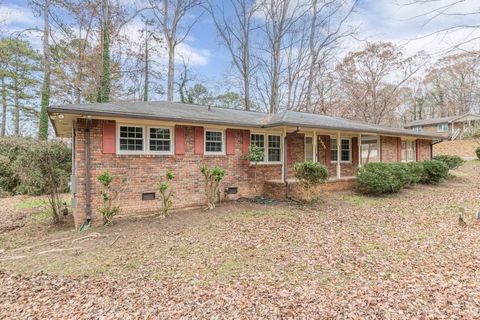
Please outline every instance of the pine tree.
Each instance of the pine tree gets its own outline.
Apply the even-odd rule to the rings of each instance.
[[[103,0],[103,14],[102,37],[102,74],[99,92],[98,97],[98,102],[109,102],[110,100],[111,83],[110,70],[110,48],[109,25],[109,13],[108,9],[109,5],[108,0]]]
[[[39,123],[39,139],[43,140],[47,140],[48,136],[48,115],[47,108],[49,104],[50,96],[50,63],[49,40],[49,14],[50,0],[45,0],[44,7],[44,21],[43,44],[43,60],[44,76],[42,89],[41,96],[41,107]]]

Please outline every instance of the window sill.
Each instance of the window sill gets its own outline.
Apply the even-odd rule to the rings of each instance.
[[[279,162],[258,162],[257,165],[262,166],[280,165],[282,165],[282,162],[278,161]],[[255,163],[251,161],[250,162],[250,167],[255,166]]]

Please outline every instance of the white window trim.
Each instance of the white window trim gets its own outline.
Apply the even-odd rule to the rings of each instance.
[[[340,163],[352,163],[352,138],[350,137],[341,137],[340,140],[340,148],[341,146],[341,141],[344,140],[349,140],[349,161],[341,160]],[[332,137],[331,135],[330,139],[335,139],[336,141],[337,137],[336,136]],[[331,163],[335,163],[335,164],[339,161],[331,160]],[[330,145],[330,150],[332,150],[332,145]],[[335,145],[335,149],[337,146],[338,145]]]
[[[402,144],[402,146],[404,141],[405,143],[405,149],[401,148],[401,152],[402,158],[405,156],[405,161],[404,159],[400,159],[402,160],[400,162],[408,163],[409,162],[415,162],[417,161],[416,157],[417,153],[416,147],[417,148],[416,144],[416,140],[406,139],[401,139]],[[408,160],[408,142],[409,142],[413,143],[411,144],[413,153],[413,160]],[[404,153],[405,150],[405,155]]]
[[[252,135],[262,135],[264,139],[264,161],[260,161],[257,163],[263,165],[267,165],[272,164],[270,165],[282,164],[283,156],[283,136],[281,133],[277,132],[261,132],[253,131],[251,132],[250,133],[250,140]],[[279,136],[280,138],[280,161],[269,161],[268,158],[268,136]],[[251,143],[250,141],[250,145],[251,147]]]
[[[117,123],[116,128],[116,154],[121,155],[174,155],[174,128],[167,126],[148,126],[136,124],[124,123]],[[143,151],[138,151],[120,150],[120,127],[135,127],[142,128]],[[171,145],[171,150],[167,152],[167,151],[149,151],[150,143],[150,128],[156,128],[169,129],[171,133],[171,137],[170,141]]]
[[[414,128],[413,126],[413,131],[416,132],[422,132],[424,131],[422,126],[415,126]]]
[[[146,154],[147,146],[146,147],[145,130],[145,126],[143,125],[133,124],[121,123],[117,123],[116,130],[116,153],[120,155],[139,155]],[[142,128],[143,150],[141,151],[124,150],[120,150],[120,127],[131,127]]]
[[[306,143],[307,138],[311,138],[312,140],[312,160],[310,161],[315,161],[315,152],[314,139],[313,135],[304,135],[304,160],[307,161]]]
[[[448,132],[449,128],[448,130],[448,123],[440,123],[442,124],[437,124],[436,128],[437,132]],[[440,131],[440,126],[443,126],[441,127],[445,126],[446,124],[446,129],[441,129]]]
[[[213,156],[226,155],[225,145],[225,141],[226,137],[225,134],[225,130],[214,129],[204,128],[204,155],[211,155]],[[206,139],[206,135],[207,131],[212,132],[221,132],[222,134],[222,150],[221,152],[217,152],[207,151],[206,148],[206,144],[207,140]]]
[[[148,126],[147,129],[146,154],[170,155],[174,155],[174,131],[173,127],[163,126]],[[170,151],[150,151],[150,129],[153,129],[166,129],[170,130]]]

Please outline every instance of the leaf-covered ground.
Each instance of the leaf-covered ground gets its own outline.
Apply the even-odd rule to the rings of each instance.
[[[0,318],[120,318],[124,319],[167,318],[251,318],[274,319],[280,318],[425,319],[480,319],[480,225],[473,215],[480,207],[480,162],[469,162],[454,173],[455,177],[443,184],[435,186],[419,186],[392,196],[373,198],[345,192],[328,195],[321,202],[307,206],[288,204],[273,205],[229,204],[208,212],[198,210],[174,213],[168,218],[151,217],[119,219],[112,228],[96,228],[85,234],[76,234],[67,223],[61,227],[51,227],[36,213],[26,218],[25,226],[0,234]],[[466,227],[458,222],[460,207],[466,210]]]

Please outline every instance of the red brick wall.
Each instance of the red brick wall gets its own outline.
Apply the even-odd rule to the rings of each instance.
[[[102,144],[103,122],[95,119],[92,124],[91,133],[91,186],[92,214],[97,222],[101,220],[97,210],[101,203],[100,193],[101,187],[96,178],[106,171],[116,176],[128,178],[128,182],[118,201],[122,209],[121,214],[144,212],[157,210],[160,205],[158,200],[142,201],[141,196],[143,192],[156,192],[159,178],[164,176],[168,169],[172,170],[176,177],[172,184],[174,195],[174,207],[179,208],[203,204],[205,200],[204,193],[203,177],[199,170],[201,165],[206,164],[211,166],[218,165],[226,170],[226,175],[221,186],[221,190],[228,186],[237,186],[239,190],[239,196],[251,196],[255,194],[253,186],[254,166],[247,163],[242,156],[243,139],[241,130],[233,130],[235,154],[230,156],[207,156],[194,154],[194,127],[185,127],[185,155],[126,155],[102,154]],[[78,121],[77,126],[76,144],[77,206],[75,213],[75,221],[77,226],[83,222],[85,217],[85,178],[84,135],[85,121]],[[281,179],[281,165],[258,165],[257,178],[259,185],[257,194],[261,194],[264,180]]]
[[[431,160],[431,141],[427,140],[417,140],[419,141],[419,145],[421,149],[420,153],[421,157],[420,159],[417,159],[417,161]]]
[[[392,137],[382,136],[380,137],[381,141],[381,161],[384,162],[395,162],[399,161],[397,158],[397,137]]]

